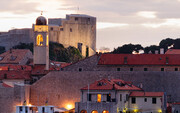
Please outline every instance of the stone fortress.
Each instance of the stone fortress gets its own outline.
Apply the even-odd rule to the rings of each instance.
[[[7,73],[10,73],[7,77],[3,77],[2,70],[0,72],[1,77],[0,84],[0,113],[6,111],[9,113],[14,113],[15,106],[22,104],[24,100],[25,100],[33,105],[39,106],[44,105],[46,100],[48,100],[48,105],[52,105],[66,108],[66,106],[70,104],[74,107],[74,103],[80,101],[80,89],[86,85],[103,78],[107,78],[122,79],[128,81],[132,81],[134,85],[143,84],[143,89],[146,91],[165,92],[168,97],[168,102],[180,102],[180,81],[179,83],[180,77],[179,78],[180,70],[180,55],[164,55],[166,54],[160,55],[153,54],[141,55],[120,55],[114,54],[112,57],[111,54],[97,54],[92,56],[89,52],[90,57],[87,58],[60,69],[61,70],[50,70],[39,80],[28,87],[24,86],[18,87],[17,86],[11,87],[3,87],[3,81],[13,77],[15,79],[16,75],[13,75],[9,72],[17,71],[16,72],[21,74],[22,70],[16,70],[18,69],[10,70],[6,70]],[[30,29],[31,32],[37,32],[30,39],[35,41],[34,48],[38,50],[34,52],[34,63],[28,66],[33,67],[28,71],[31,78],[35,71],[38,72],[33,76],[37,76],[36,74],[41,74],[41,70],[43,72],[45,68],[42,69],[34,65],[46,65],[48,68],[48,56],[43,59],[42,58],[42,62],[37,60],[47,55],[49,39],[48,41],[47,31],[49,32],[50,36],[54,34],[57,36],[61,35],[62,31],[55,32],[55,28],[61,30],[65,31],[66,28],[69,32],[76,30],[74,28],[70,29],[72,27],[64,27],[62,28],[60,19],[52,19],[52,23],[59,23],[59,25],[48,25],[48,31],[46,26],[42,26],[45,24],[40,24],[36,30],[36,25],[33,26],[33,30]],[[84,44],[78,46],[78,42],[76,47],[83,50]],[[39,53],[39,49],[44,49],[41,51],[46,51],[43,55]],[[80,21],[80,20],[72,16],[72,21]],[[9,36],[12,40],[11,35],[4,33],[1,34],[5,36]],[[85,53],[88,49],[86,44],[85,49]],[[62,23],[67,21],[62,19]],[[24,90],[29,89],[28,92]],[[22,37],[26,37],[23,34]],[[16,90],[17,87],[20,90]],[[8,102],[6,101],[8,98]]]
[[[83,56],[90,56],[95,54],[96,52],[96,18],[91,16],[80,14],[69,14],[71,15],[66,15],[66,17],[65,19],[61,18],[49,18],[48,21],[48,27],[49,37],[49,41],[51,41],[63,44],[66,47],[73,46],[79,49]],[[7,50],[14,46],[19,44],[20,43],[29,43],[33,42],[34,33],[32,29],[30,28],[26,28],[22,29],[14,29],[10,30],[7,32],[1,32],[0,35],[0,45],[5,47],[6,49]]]

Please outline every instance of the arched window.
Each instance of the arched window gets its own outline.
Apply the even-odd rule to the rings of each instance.
[[[90,113],[98,113],[98,111],[94,110]]]
[[[105,110],[101,113],[109,113],[109,111]]]
[[[37,37],[37,45],[39,46],[43,46],[43,37],[40,33]]]
[[[87,111],[85,110],[81,110],[81,112],[79,113],[87,113]]]

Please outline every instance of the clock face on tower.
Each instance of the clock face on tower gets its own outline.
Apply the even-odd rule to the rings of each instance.
[[[37,46],[43,46],[43,38],[42,34],[38,34],[36,38],[36,42]]]

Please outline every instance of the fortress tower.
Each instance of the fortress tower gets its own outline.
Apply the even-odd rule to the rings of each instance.
[[[46,65],[45,71],[46,70],[50,69],[49,68],[49,46],[48,31],[48,27],[46,18],[42,16],[40,16],[36,19],[36,23],[37,24],[33,25],[34,39],[34,59],[33,61],[34,65]]]

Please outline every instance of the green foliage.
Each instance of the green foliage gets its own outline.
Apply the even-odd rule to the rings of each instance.
[[[16,49],[29,49],[33,54],[33,43],[20,43],[20,44],[13,47],[11,48]]]
[[[80,54],[79,50],[74,47],[71,47],[71,46],[67,48],[63,48],[65,47],[61,44],[53,42],[50,42],[49,45],[49,56],[50,60],[64,62],[75,62],[81,59],[82,57],[81,52]],[[21,43],[18,45],[13,47],[13,49],[30,49],[33,53],[33,43],[25,44],[26,43]],[[1,52],[1,47],[0,50]]]
[[[158,52],[160,48],[158,47],[160,46],[152,45],[144,48],[144,53],[147,53],[148,54],[150,50],[153,54],[155,54],[155,51],[158,50]]]
[[[169,49],[180,49],[180,38],[175,39],[167,38],[162,40],[161,40],[159,44],[160,45],[151,45],[144,48],[139,44],[134,45],[132,44],[126,44],[115,49],[114,50],[112,53],[123,54],[121,53],[126,54],[132,54],[133,51],[136,51],[138,53],[139,50],[144,50],[144,53],[149,53],[150,51],[154,54],[157,49],[159,52],[160,48],[164,48],[164,52],[165,52]]]
[[[111,53],[117,53],[115,54],[121,53],[126,54],[130,54],[134,51],[136,51],[138,54],[139,50],[143,50],[143,47],[141,45],[137,44],[136,45],[130,44],[126,44],[122,46],[117,48],[118,49],[113,49],[115,50]]]
[[[1,46],[0,47],[0,54],[4,53],[5,51],[5,47]]]

